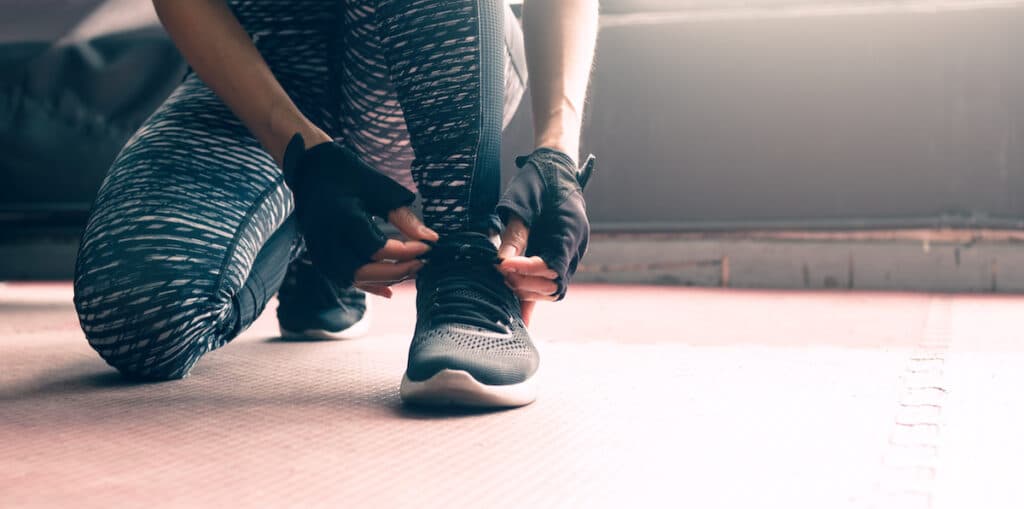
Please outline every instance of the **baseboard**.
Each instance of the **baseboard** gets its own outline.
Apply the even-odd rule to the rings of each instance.
[[[676,233],[602,233],[593,235],[589,251],[575,279],[584,282],[709,286],[716,287],[1019,293],[1024,292],[1024,232],[1017,230],[964,229],[919,229],[909,230],[837,231],[748,231]],[[0,280],[66,280],[72,278],[77,246],[77,235],[52,235],[0,243]]]
[[[986,292],[1015,293],[1024,292],[1024,232],[1014,230],[948,229],[944,230],[888,230],[833,232],[822,231],[722,232],[682,234],[604,234],[594,239],[575,280],[591,282],[659,284],[751,288],[834,289],[953,292]]]

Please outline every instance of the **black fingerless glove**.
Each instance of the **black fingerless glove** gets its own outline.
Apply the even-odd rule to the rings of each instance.
[[[390,211],[413,203],[415,195],[393,180],[361,161],[355,153],[334,142],[326,142],[305,150],[302,137],[298,134],[289,142],[283,162],[285,180],[294,195],[295,212],[311,259],[316,267],[333,283],[346,287],[353,283],[356,270],[370,261],[372,256],[385,245],[387,238],[373,221],[372,216],[386,218]]]
[[[512,181],[496,208],[500,217],[507,226],[511,214],[519,216],[530,230],[526,256],[540,256],[550,268],[558,274],[558,291],[554,294],[560,300],[566,293],[568,284],[587,248],[590,229],[582,191],[589,179],[595,163],[594,155],[589,156],[581,169],[577,170],[571,157],[559,151],[547,148],[539,148],[529,155],[515,158],[520,171]]]

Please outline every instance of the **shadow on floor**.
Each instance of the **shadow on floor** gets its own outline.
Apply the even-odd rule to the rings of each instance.
[[[425,420],[437,420],[464,417],[473,417],[497,414],[507,412],[515,408],[495,409],[476,409],[449,407],[440,407],[434,408],[430,407],[410,406],[398,402],[391,408],[396,416],[408,419]]]
[[[78,373],[84,369],[77,367],[70,367],[66,370],[76,374],[57,377],[42,381],[29,382],[24,389],[5,390],[0,395],[0,401],[12,402],[21,400],[40,399],[51,397],[63,397],[75,395],[109,392],[115,392],[130,389],[134,389],[144,386],[166,383],[133,379],[122,375],[111,368],[101,371],[95,371],[91,369],[97,362],[82,362],[89,365],[88,371],[84,373]]]
[[[437,420],[483,416],[504,412],[504,410],[408,407],[399,398],[396,384],[386,383],[390,378],[370,374],[364,379],[340,375],[329,370],[292,375],[288,368],[270,372],[254,369],[243,357],[220,358],[215,362],[199,366],[190,376],[182,380],[150,381],[126,377],[97,360],[80,360],[69,362],[23,380],[21,385],[0,389],[0,405],[25,418],[26,422],[36,420],[41,409],[70,420],[86,421],[106,421],[114,419],[154,422],[182,412],[215,415],[238,411],[262,413],[323,411],[328,412],[344,407],[411,420]]]

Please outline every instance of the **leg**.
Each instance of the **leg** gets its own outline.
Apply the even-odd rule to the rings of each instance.
[[[339,115],[330,122],[338,128],[330,132],[367,162],[410,189],[416,186],[408,169],[414,158],[405,119],[382,47],[375,2],[366,0],[348,0],[340,17],[340,27],[331,46],[335,49],[331,61],[331,82],[337,85]],[[358,336],[367,330],[368,304],[364,293],[354,288],[336,289],[316,272],[308,260],[300,259],[292,264],[279,294],[278,317],[283,337],[345,339]],[[527,86],[521,28],[506,6],[504,74],[505,82],[503,125],[508,125],[518,106]],[[437,195],[436,186],[421,186],[427,203],[425,217],[427,224],[443,232],[463,223],[437,212],[446,207],[448,198]],[[424,172],[417,172],[421,182]],[[461,202],[468,202],[468,195]]]
[[[492,407],[525,405],[534,400],[539,357],[520,318],[519,303],[493,265],[498,252],[485,233],[500,226],[492,219],[500,182],[499,149],[504,106],[505,34],[500,0],[458,0],[439,2],[419,0],[377,1],[376,20],[385,65],[365,74],[379,80],[389,76],[408,129],[410,144],[415,155],[412,170],[424,202],[424,220],[443,234],[429,254],[429,262],[417,275],[417,323],[400,392],[404,401],[415,404],[462,405]],[[365,57],[355,64],[366,66]]]
[[[91,344],[108,363],[128,375],[152,379],[173,379],[185,376],[201,355],[225,344],[253,321],[280,284],[297,242],[297,231],[290,220],[291,200],[274,162],[209,89],[194,76],[187,79],[138,132],[119,155],[101,189],[83,237],[76,268],[75,302],[82,327]]]
[[[440,231],[457,231],[474,222],[490,225],[489,216],[496,202],[499,175],[498,152],[501,127],[511,121],[526,88],[526,69],[521,30],[510,9],[495,2],[482,7],[492,22],[481,39],[475,2],[446,2],[444,7],[432,6],[433,2],[381,2],[373,0],[348,0],[342,17],[339,69],[340,139],[365,160],[407,186],[413,185],[408,172],[409,164],[424,201],[424,219],[428,225]],[[489,39],[489,56],[497,48],[497,57],[481,68],[480,40]],[[469,203],[473,192],[480,196],[474,204]],[[486,91],[480,90],[483,82],[489,84]],[[504,10],[504,28],[500,20]]]
[[[485,231],[493,226],[491,219],[498,197],[500,182],[500,147],[504,78],[503,8],[501,0],[462,0],[446,2],[427,0],[381,0],[378,6],[382,45],[405,117],[415,155],[412,169],[424,199],[424,216],[448,231],[472,230]]]

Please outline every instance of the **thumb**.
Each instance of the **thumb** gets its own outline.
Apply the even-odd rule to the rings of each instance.
[[[536,301],[521,301],[521,315],[525,324],[528,326],[532,317]]]
[[[529,230],[518,216],[512,216],[509,220],[507,225],[501,236],[501,246],[498,252],[499,257],[505,259],[516,256],[520,256],[525,252],[529,235]]]

